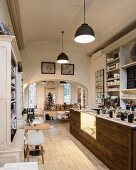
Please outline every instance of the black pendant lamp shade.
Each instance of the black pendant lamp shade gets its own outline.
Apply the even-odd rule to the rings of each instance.
[[[64,64],[64,63],[68,63],[69,61],[68,57],[63,51],[63,35],[64,31],[62,31],[62,52],[57,58],[57,63]]]
[[[85,23],[85,0],[84,1],[84,22],[77,30],[75,34],[75,39],[74,40],[79,43],[89,43],[95,40],[95,35],[93,30],[89,25]]]
[[[67,83],[64,81],[60,81],[60,85],[65,85]]]
[[[57,63],[63,64],[64,63],[68,63],[69,61],[68,56],[64,53],[63,52],[58,56],[57,61]]]

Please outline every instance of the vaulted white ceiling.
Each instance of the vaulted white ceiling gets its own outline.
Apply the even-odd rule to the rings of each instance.
[[[121,30],[131,23],[136,20],[136,0],[86,0],[86,22],[93,28],[96,35],[96,39],[93,43],[82,45],[74,42],[74,35],[76,30],[83,22],[83,0],[19,0],[19,4],[21,21],[23,36],[24,41],[25,45],[37,41],[61,41],[61,31],[63,30],[65,31],[64,36],[64,42],[73,43],[78,44],[76,45],[80,47],[85,49],[86,54],[90,52],[103,43],[113,36]]]

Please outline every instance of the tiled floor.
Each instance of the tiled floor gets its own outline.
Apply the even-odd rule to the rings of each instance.
[[[69,124],[67,123],[62,123],[60,124],[53,124],[51,125],[51,129],[43,131],[45,138],[45,143],[44,147],[46,152],[45,151],[44,158],[45,162],[43,166],[42,161],[41,156],[30,156],[30,161],[38,161],[40,170],[107,170],[108,168],[100,161],[77,140],[69,133]]]

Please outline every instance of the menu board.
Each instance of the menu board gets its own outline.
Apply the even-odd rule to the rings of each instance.
[[[127,68],[127,89],[129,89],[136,88],[136,66],[131,67]]]

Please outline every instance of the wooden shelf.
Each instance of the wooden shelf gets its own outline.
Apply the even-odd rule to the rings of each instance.
[[[118,86],[120,86],[120,84],[116,84],[112,85],[106,85],[106,87]]]
[[[107,90],[107,92],[120,92],[120,90]]]
[[[121,99],[128,100],[136,100],[136,97],[121,97]]]
[[[108,62],[106,62],[107,65],[115,62],[119,61],[120,58],[119,57],[117,58],[112,60]]]
[[[125,68],[123,69],[128,68],[132,66],[136,65],[136,62],[134,62],[121,66],[121,68]]]
[[[121,89],[122,92],[135,91],[136,91],[136,88],[132,89]]]
[[[119,70],[121,68],[119,67],[108,71],[105,72],[108,73]]]
[[[107,82],[116,80],[120,80],[120,76],[119,78],[113,78],[109,80],[106,80]]]
[[[11,103],[15,103],[16,101],[17,100],[12,100]]]

